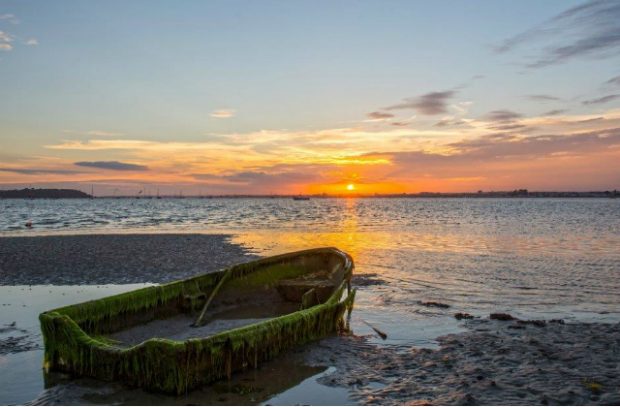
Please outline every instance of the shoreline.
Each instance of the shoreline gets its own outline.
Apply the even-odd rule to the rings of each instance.
[[[130,234],[120,234],[92,234],[37,236],[0,237],[0,285],[82,285],[105,284],[162,283],[173,281],[216,270],[258,258],[244,247],[230,242],[231,235],[223,234],[188,234],[170,233],[154,234],[150,233]]]

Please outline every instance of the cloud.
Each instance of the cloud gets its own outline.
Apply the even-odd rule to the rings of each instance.
[[[13,42],[14,38],[12,35],[7,33],[3,31],[0,31],[0,51],[11,51],[13,48],[11,42]]]
[[[225,119],[229,118],[234,117],[235,113],[235,110],[231,109],[218,109],[220,110],[215,110],[211,112],[210,116],[216,118]]]
[[[531,100],[544,102],[547,101],[557,101],[561,99],[559,98],[551,95],[541,94],[535,94],[533,95],[527,95],[526,97]]]
[[[559,115],[564,113],[568,110],[564,109],[554,109],[556,110],[551,110],[544,113],[543,112],[543,116],[550,116]]]
[[[29,46],[35,46],[39,45],[39,43],[37,39],[35,38],[31,38],[26,41],[25,44]]]
[[[445,113],[447,112],[447,107],[448,101],[456,95],[456,91],[440,91],[438,92],[432,92],[416,97],[404,99],[404,102],[399,104],[394,105],[384,108],[387,110],[398,110],[411,109],[415,110],[419,113],[427,115],[433,115]]]
[[[19,21],[14,14],[0,14],[0,20],[8,21],[13,24],[19,24]]]
[[[376,112],[371,112],[367,114],[367,118],[368,117],[371,119],[381,120],[384,119],[393,118],[394,116],[393,114],[384,112],[374,111]]]
[[[517,136],[513,134],[498,133],[469,140],[464,140],[450,144],[455,150],[453,154],[446,155],[421,151],[369,153],[370,156],[380,154],[389,158],[395,166],[400,168],[404,172],[414,170],[436,175],[440,173],[451,176],[459,175],[461,170],[476,170],[476,163],[485,164],[490,164],[509,161],[519,163],[526,155],[529,159],[556,157],[569,154],[584,155],[604,152],[615,147],[616,155],[620,144],[620,127],[592,132],[586,132],[569,135],[555,135],[524,137]],[[518,171],[518,166],[511,170]]]
[[[603,104],[617,99],[620,98],[620,94],[615,94],[613,95],[609,95],[602,97],[594,99],[583,101],[582,104],[584,105]]]
[[[521,114],[508,110],[503,109],[501,110],[497,110],[487,113],[484,117],[485,121],[498,122],[506,122],[515,120],[521,118],[522,116]]]
[[[149,170],[147,166],[121,162],[117,161],[96,161],[94,162],[75,162],[74,165],[86,167],[105,169],[120,171],[144,171]]]
[[[469,126],[469,125],[466,120],[458,119],[443,119],[433,125],[435,127],[443,127],[462,126]]]
[[[527,126],[522,124],[514,123],[507,123],[509,124],[504,124],[492,126],[488,127],[491,129],[501,131],[505,131],[520,130],[522,131],[529,127]]]
[[[536,53],[538,54],[532,62],[528,63],[529,67],[535,68],[562,63],[574,59],[586,57],[596,57],[601,58],[617,55],[620,45],[620,2],[613,0],[595,0],[571,8],[552,18],[540,25],[506,40],[496,48],[496,52],[501,53],[509,52],[521,46],[538,47]]]
[[[551,154],[571,152],[580,154],[589,151],[595,151],[618,145],[620,141],[620,128],[614,128],[597,131],[580,133],[569,135],[543,135],[527,137],[521,137],[501,133],[478,138],[474,140],[468,140],[450,144],[463,154],[488,159],[496,157],[529,155],[536,156],[543,156]]]
[[[328,171],[333,170],[333,166],[306,164],[286,165],[279,164],[266,167],[260,170],[250,171],[239,171],[226,174],[212,174],[196,173],[190,175],[195,179],[217,184],[218,185],[243,186],[246,191],[245,187],[252,187],[254,192],[265,193],[275,189],[279,189],[284,185],[290,186],[321,182],[326,182],[327,180],[323,174]]]
[[[97,130],[91,130],[84,133],[88,136],[97,137],[116,137],[121,136],[124,134],[122,133],[105,131]]]
[[[620,75],[619,75],[608,80],[603,84],[607,85],[620,86]]]
[[[9,172],[21,174],[26,175],[33,175],[54,174],[79,174],[81,171],[69,170],[52,169],[36,168],[20,168],[0,167],[0,172]]]

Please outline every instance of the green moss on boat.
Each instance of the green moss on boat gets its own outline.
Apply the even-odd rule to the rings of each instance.
[[[320,248],[271,257],[239,265],[223,270],[159,286],[155,286],[49,311],[39,315],[45,346],[44,369],[58,371],[110,381],[115,380],[150,390],[179,394],[221,378],[230,376],[232,372],[251,367],[256,367],[259,362],[271,359],[285,349],[332,334],[343,328],[345,311],[352,308],[355,292],[349,285],[354,265],[350,256],[334,248]],[[228,272],[228,277],[207,311],[213,314],[239,306],[259,306],[275,299],[289,303],[298,303],[297,311],[203,337],[175,340],[153,337],[137,344],[124,345],[111,338],[115,333],[178,315],[191,315],[203,305],[209,293]]]

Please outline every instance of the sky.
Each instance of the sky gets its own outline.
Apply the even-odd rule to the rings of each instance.
[[[154,194],[340,194],[352,191],[363,194],[508,190],[584,191],[620,189],[620,1],[389,1],[105,1],[60,1],[0,0],[0,185],[1,189],[31,187],[94,189],[97,195]]]

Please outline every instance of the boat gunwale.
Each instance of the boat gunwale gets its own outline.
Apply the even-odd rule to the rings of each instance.
[[[179,346],[184,345],[188,342],[207,341],[216,345],[218,338],[225,342],[229,336],[245,330],[251,331],[261,326],[265,326],[271,322],[285,319],[292,315],[311,311],[322,306],[346,302],[348,297],[342,300],[343,290],[349,282],[345,279],[336,290],[332,293],[328,299],[307,309],[299,310],[262,321],[222,331],[212,335],[181,340],[157,337],[152,337],[132,346],[122,347],[105,342],[96,336],[84,330],[77,321],[65,312],[73,309],[116,298],[122,298],[129,294],[185,283],[192,280],[210,275],[222,275],[231,268],[257,266],[266,266],[276,264],[282,260],[315,253],[328,252],[334,253],[344,260],[343,267],[345,275],[353,272],[353,262],[348,254],[334,247],[321,247],[276,255],[244,263],[240,263],[224,269],[202,274],[160,285],[156,285],[84,302],[70,305],[47,311],[40,314],[40,319],[44,317],[67,319],[76,325],[80,335],[85,335],[91,342],[88,346],[97,346],[103,349],[123,351],[128,351],[138,349],[143,346],[148,346],[150,342],[168,343],[173,346]],[[232,278],[239,278],[238,275]]]

